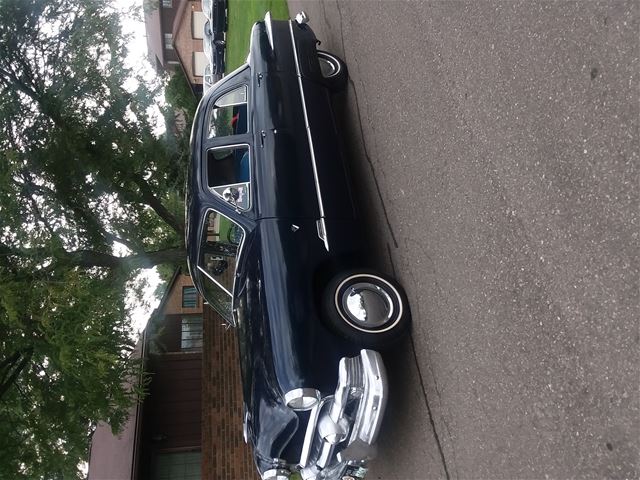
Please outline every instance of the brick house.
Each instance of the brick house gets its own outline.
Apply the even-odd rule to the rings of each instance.
[[[147,395],[142,403],[132,408],[128,421],[120,435],[114,436],[107,424],[99,424],[92,438],[88,476],[89,480],[159,480],[163,479],[182,480],[215,479],[232,480],[257,478],[249,450],[242,438],[242,400],[237,344],[234,332],[221,327],[222,319],[198,296],[189,276],[178,270],[170,281],[160,304],[152,316],[136,349],[136,355],[144,357],[145,367],[151,378]]]
[[[200,0],[143,0],[145,15],[145,25],[149,58],[156,69],[166,71],[170,73],[182,70],[193,92],[198,96],[202,94],[203,77],[205,67],[208,62],[203,50],[203,28],[207,18],[203,14]]]

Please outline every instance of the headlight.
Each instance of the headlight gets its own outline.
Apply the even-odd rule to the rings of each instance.
[[[264,472],[262,476],[262,480],[289,480],[290,473],[288,470],[280,469],[271,469]]]
[[[285,404],[290,408],[296,411],[302,411],[309,410],[315,406],[321,398],[321,394],[318,390],[309,388],[298,388],[300,389],[295,389],[288,392],[284,395]]]

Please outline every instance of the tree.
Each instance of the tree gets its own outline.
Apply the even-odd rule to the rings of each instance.
[[[77,464],[87,456],[88,435],[99,420],[108,421],[116,430],[122,425],[128,408],[141,392],[123,386],[125,377],[139,375],[140,365],[128,357],[133,347],[124,296],[140,268],[161,264],[178,266],[184,259],[184,224],[182,219],[186,154],[168,146],[166,140],[157,134],[157,119],[151,112],[161,82],[151,86],[122,65],[128,39],[121,34],[119,13],[106,2],[91,0],[4,0],[0,1],[0,281],[0,478],[73,478],[82,476]],[[129,87],[132,78],[137,79],[137,87]]]
[[[133,344],[127,334],[129,330],[117,278],[110,275],[99,278],[76,269],[67,271],[55,282],[50,280],[29,282],[30,290],[24,291],[24,281],[1,279],[0,291],[3,301],[2,322],[0,326],[3,355],[0,371],[0,478],[74,478],[79,476],[78,462],[86,457],[90,432],[98,419],[106,420],[117,430],[124,424],[127,408],[139,391],[123,388],[123,378],[138,378],[140,364],[129,359]]]
[[[185,112],[185,115],[188,121],[193,121],[198,102],[193,92],[190,87],[186,76],[180,71],[178,71],[168,80],[165,91],[165,101],[174,109],[179,109]]]

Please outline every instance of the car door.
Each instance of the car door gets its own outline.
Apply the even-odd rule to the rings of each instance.
[[[219,200],[225,201],[242,214],[250,218],[255,218],[253,213],[255,184],[254,178],[255,162],[253,148],[253,141],[249,109],[250,101],[247,75],[242,72],[235,77],[233,82],[225,83],[209,100],[203,131],[203,137],[201,157],[202,187]]]
[[[315,219],[319,218],[319,210],[314,181],[314,176],[308,144],[304,132],[304,120],[296,78],[292,72],[280,71],[267,62],[256,60],[256,64],[252,66],[252,76],[251,85],[253,105],[251,109],[255,128],[254,136],[256,177],[259,183],[256,194],[257,218],[282,218]]]

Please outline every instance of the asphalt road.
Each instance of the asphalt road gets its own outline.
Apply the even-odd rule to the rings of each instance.
[[[338,119],[363,209],[371,230],[371,250],[407,289],[414,320],[412,338],[387,356],[393,394],[380,443],[380,455],[369,473],[372,479],[439,479],[639,478],[640,474],[639,378],[640,374],[638,215],[640,10],[638,2],[471,2],[329,1],[320,2],[289,1],[292,15],[304,7],[324,48],[345,58],[352,78],[347,93],[337,98]]]

